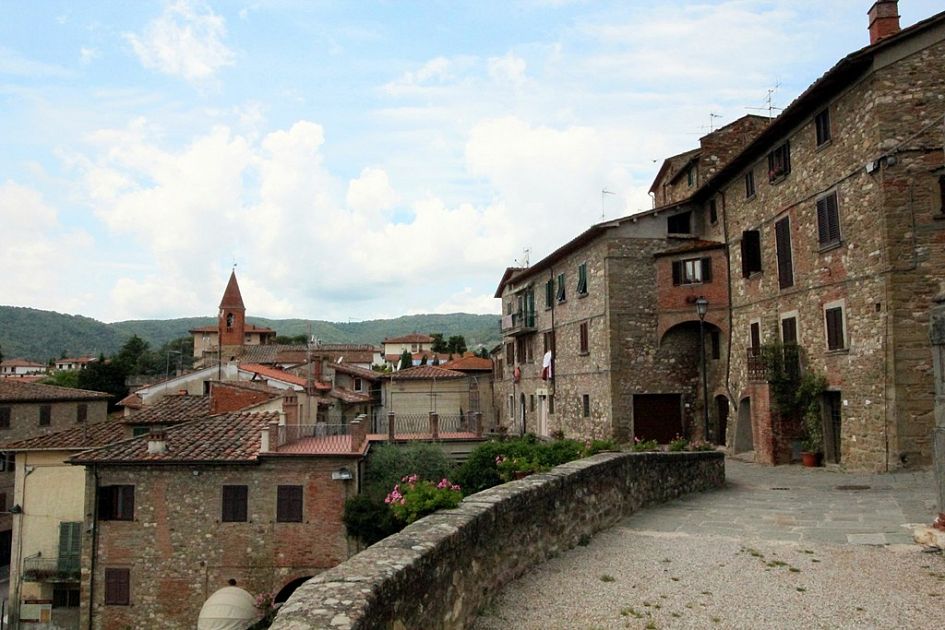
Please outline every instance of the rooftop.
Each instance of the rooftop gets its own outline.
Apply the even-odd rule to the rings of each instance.
[[[180,394],[166,395],[153,404],[144,406],[138,411],[122,419],[124,423],[136,425],[161,424],[175,424],[207,416],[210,414],[210,397]]]
[[[93,423],[85,423],[68,429],[9,443],[3,445],[4,450],[16,451],[21,450],[81,450],[109,445],[124,439],[126,434],[127,427],[121,422],[109,420]]]
[[[20,379],[0,379],[0,402],[22,403],[33,402],[79,401],[106,400],[111,397],[107,393],[36,383],[24,382]]]

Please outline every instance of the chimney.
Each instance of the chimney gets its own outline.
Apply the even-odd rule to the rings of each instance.
[[[147,451],[149,455],[166,453],[168,449],[166,441],[166,434],[163,428],[152,428],[149,434],[147,447]]]
[[[868,12],[869,22],[870,45],[875,44],[881,40],[900,32],[900,17],[898,13],[898,0],[877,0]]]
[[[286,425],[299,425],[299,412],[298,397],[293,393],[291,394],[286,394],[283,398],[282,414],[284,415]]]

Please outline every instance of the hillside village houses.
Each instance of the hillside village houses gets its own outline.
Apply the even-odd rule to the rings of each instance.
[[[42,376],[46,374],[47,370],[47,366],[40,363],[22,358],[12,358],[0,361],[0,378],[16,378],[36,376],[38,375]]]
[[[930,307],[945,296],[945,171],[942,152],[945,104],[945,12],[900,31],[896,1],[876,1],[869,13],[870,44],[839,61],[770,123],[748,116],[701,139],[699,149],[666,160],[653,183],[654,209],[594,226],[529,268],[509,268],[502,277],[495,295],[502,299],[504,346],[496,351],[496,393],[505,421],[522,430],[570,435],[667,440],[677,433],[711,439],[737,452],[754,451],[756,461],[774,464],[796,459],[803,430],[796,418],[779,416],[762,356],[763,347],[783,342],[785,360],[827,376],[821,406],[827,459],[853,469],[886,470],[930,464],[932,455],[933,379],[927,328]],[[704,377],[700,363],[702,347],[706,355]],[[706,308],[701,323],[696,303]]]

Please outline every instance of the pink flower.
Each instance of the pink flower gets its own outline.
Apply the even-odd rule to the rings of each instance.
[[[436,485],[437,489],[445,489],[450,487],[451,485],[448,479],[444,478]]]
[[[461,491],[461,489],[460,485],[456,484],[452,484],[450,489],[454,491]]]

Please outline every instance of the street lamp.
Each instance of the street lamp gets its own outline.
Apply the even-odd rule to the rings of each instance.
[[[695,301],[696,311],[700,321],[700,341],[703,394],[703,440],[708,442],[708,428],[709,424],[708,409],[708,398],[705,345],[704,326],[704,322],[708,307],[709,302],[702,295]]]

